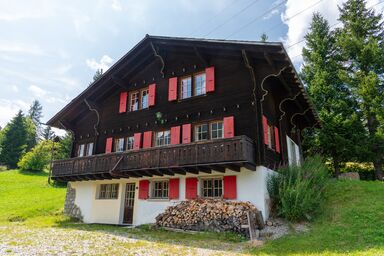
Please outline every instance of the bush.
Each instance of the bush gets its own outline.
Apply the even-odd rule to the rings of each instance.
[[[17,165],[21,170],[26,171],[42,171],[46,168],[47,168],[50,162],[51,156],[52,145],[53,141],[42,141],[34,147],[33,146],[32,150],[25,154],[20,160]]]
[[[307,159],[302,166],[292,166],[279,169],[278,174],[270,176],[268,180],[268,189],[273,205],[273,210],[279,215],[291,221],[309,220],[321,210],[325,197],[325,188],[329,178],[327,167],[319,156],[307,158]]]
[[[358,172],[361,180],[375,180],[376,178],[373,164],[371,163],[363,163],[351,162],[347,162],[344,167],[341,168],[341,172],[343,173],[352,172]]]

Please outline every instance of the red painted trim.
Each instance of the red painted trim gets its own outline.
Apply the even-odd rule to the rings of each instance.
[[[277,153],[280,153],[280,146],[279,135],[279,131],[277,127],[274,127],[274,134],[275,138],[276,150]]]
[[[145,132],[144,133],[143,144],[143,148],[148,148],[152,147],[152,131],[147,131]]]
[[[144,199],[144,200],[148,198],[149,192],[149,180],[140,180],[139,183],[139,193],[138,198],[140,199]]]
[[[185,124],[183,125],[182,126],[182,142],[183,144],[190,143],[191,143],[191,124]]]
[[[205,69],[206,75],[206,92],[214,92],[215,90],[215,68],[213,67],[209,67]]]
[[[127,105],[127,101],[128,93],[126,92],[121,92],[120,95],[119,112],[119,113],[123,113],[126,112]]]
[[[228,117],[225,117],[223,121],[224,129],[224,138],[230,138],[234,137],[234,117],[232,116]]]
[[[140,149],[141,145],[141,133],[135,133],[134,136],[134,144],[133,149]]]
[[[105,153],[111,153],[112,151],[113,138],[112,137],[108,137],[106,140],[106,144]]]
[[[179,199],[179,178],[169,179],[169,199]]]
[[[264,144],[267,145],[268,145],[268,121],[266,117],[266,116],[263,115],[262,120],[263,125],[264,139]]]
[[[171,127],[171,142],[170,140],[171,145],[181,144],[180,143],[180,126],[174,126],[176,127]]]
[[[224,189],[224,193],[223,198],[226,199],[236,199],[237,197],[237,191],[236,176],[225,176],[223,177]]]
[[[197,182],[198,182],[197,178],[191,177],[193,178],[186,178],[186,188],[185,195],[186,199],[196,199],[197,197]]]
[[[177,77],[171,77],[173,78],[169,78],[168,95],[168,101],[172,101],[177,100]]]
[[[155,104],[156,88],[156,84],[150,84],[149,87],[148,92],[149,90],[148,105],[149,106],[154,106]]]

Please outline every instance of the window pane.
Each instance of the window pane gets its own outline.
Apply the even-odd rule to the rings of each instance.
[[[126,150],[131,150],[133,149],[134,141],[134,137],[132,136],[130,137],[128,137],[127,140],[127,145]]]
[[[141,104],[141,109],[149,108],[148,107],[148,89],[142,91]]]
[[[135,92],[130,94],[131,96],[130,107],[130,111],[134,111],[138,110],[139,104],[139,92]]]
[[[115,140],[115,152],[122,152],[124,149],[124,138],[119,138]]]
[[[156,132],[156,146],[160,146],[169,145],[170,143],[170,130],[168,130],[164,131]]]
[[[85,145],[86,144],[83,144],[79,145],[78,151],[78,155],[79,157],[83,157],[85,152],[84,153]]]
[[[91,143],[88,143],[87,146],[87,151],[86,155],[89,156],[93,154],[93,145],[95,144]]]
[[[222,179],[220,178],[214,178],[210,179],[207,179],[203,180],[202,185],[203,186],[202,190],[203,194],[202,192],[203,197],[221,197],[223,192],[222,181]]]
[[[208,138],[208,124],[203,124],[195,126],[195,139],[196,141],[207,140]]]
[[[213,122],[215,123],[211,123],[211,139],[215,139],[222,138],[223,136],[223,122]]]
[[[154,181],[152,187],[152,197],[155,198],[168,198],[168,181]]]
[[[195,96],[200,95],[202,95],[206,93],[206,77],[205,73],[201,73],[203,74],[199,74],[195,76],[194,77],[194,81],[195,87],[194,94]]]
[[[182,77],[180,86],[181,88],[180,92],[181,94],[181,99],[185,99],[191,97],[192,95],[192,81],[191,77],[186,77],[188,78],[183,78]]]

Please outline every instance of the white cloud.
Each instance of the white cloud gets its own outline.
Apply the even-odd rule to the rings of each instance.
[[[11,89],[13,92],[18,93],[19,92],[19,88],[15,85],[13,85],[12,84]]]
[[[112,4],[111,6],[113,10],[117,11],[121,11],[122,9],[122,5],[120,1],[118,0],[112,0]]]
[[[25,113],[29,108],[29,104],[28,103],[21,100],[17,100],[13,101],[5,99],[0,99],[0,114],[1,112],[0,119],[0,126],[3,127],[11,120],[20,109]]]
[[[35,85],[30,85],[28,89],[34,96],[40,99],[46,96],[48,93],[47,91]]]
[[[266,14],[268,15],[263,16],[263,20],[267,20],[274,16],[275,15],[279,13],[279,10],[277,9],[272,10],[270,13]]]
[[[113,62],[113,59],[107,55],[103,55],[98,63],[94,58],[90,59],[87,59],[86,62],[87,66],[93,70],[97,70],[102,69],[104,73],[109,67],[110,67]]]
[[[30,44],[26,44],[15,42],[8,42],[2,41],[4,42],[0,42],[0,52],[13,53],[27,54],[36,55],[45,55],[46,53],[38,46]]]

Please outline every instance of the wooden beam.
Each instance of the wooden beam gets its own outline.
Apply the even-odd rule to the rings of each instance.
[[[201,166],[197,166],[196,168],[199,172],[208,173],[212,173],[212,170],[209,168]]]
[[[187,168],[186,171],[187,172],[194,174],[198,174],[199,172],[197,169],[193,168]]]
[[[213,170],[217,172],[225,173],[225,168],[221,166],[215,165],[209,165],[208,167]]]
[[[122,89],[127,90],[129,89],[127,85],[129,84],[123,81],[123,80],[119,78],[115,75],[113,75],[115,74],[111,75],[111,80],[112,78],[113,82],[120,86]]]
[[[230,171],[240,172],[240,167],[236,165],[232,164],[226,164],[222,166],[226,167],[228,169],[232,170]]]
[[[185,175],[186,173],[186,171],[182,168],[172,168],[171,170],[175,173]]]

